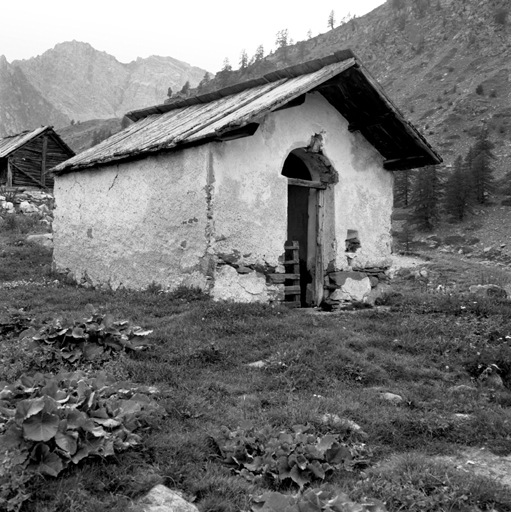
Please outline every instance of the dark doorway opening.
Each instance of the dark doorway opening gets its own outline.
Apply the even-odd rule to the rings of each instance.
[[[308,267],[309,251],[309,209],[311,189],[310,188],[288,184],[288,205],[287,216],[288,220],[286,245],[296,242],[299,243],[300,290],[300,300],[302,307],[309,305],[310,300],[307,296],[307,285],[312,282],[312,277]],[[287,158],[283,166],[282,175],[288,177],[302,180],[311,181],[312,179],[310,172],[306,164],[298,157],[291,153]]]

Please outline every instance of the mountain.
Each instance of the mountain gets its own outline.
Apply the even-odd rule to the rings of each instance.
[[[313,38],[280,48],[263,59],[253,63],[243,70],[233,71],[220,71],[215,79],[202,88],[203,92],[260,76],[273,70],[327,55],[342,49],[351,48],[405,115],[424,133],[435,148],[439,150],[447,165],[451,165],[458,154],[465,154],[484,122],[489,129],[492,141],[496,144],[497,167],[500,174],[511,167],[511,145],[508,140],[511,129],[511,16],[509,0],[388,0],[384,4],[362,17],[353,19],[330,31]]]
[[[205,74],[205,70],[190,65],[173,58],[153,56],[144,59],[140,58],[125,65],[107,53],[96,50],[88,43],[72,41],[58,44],[41,55],[27,60],[13,61],[12,66],[21,70],[36,90],[59,111],[70,119],[77,121],[122,117],[127,111],[162,102],[166,95],[169,87],[175,90],[181,88],[187,80],[193,85],[197,84]]]
[[[69,123],[69,118],[57,109],[40,94],[29,81],[21,69],[8,63],[4,56],[0,56],[0,136],[17,133],[26,129],[32,129],[40,125],[61,125]]]

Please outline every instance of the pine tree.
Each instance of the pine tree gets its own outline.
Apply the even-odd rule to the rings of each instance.
[[[180,91],[180,93],[181,93],[186,96],[189,94],[191,86],[190,82],[187,80]]]
[[[307,38],[309,41],[312,37],[312,31],[309,29],[307,33]]]
[[[442,183],[436,166],[429,166],[418,171],[413,187],[411,205],[413,209],[413,219],[419,229],[426,230],[432,230],[440,218],[439,211],[439,205],[442,198]]]
[[[285,29],[278,31],[276,35],[276,43],[277,48],[285,48],[288,46],[289,42],[289,38],[288,29]]]
[[[413,170],[405,170],[395,173],[394,192],[394,206],[408,207],[410,203],[412,187],[413,187],[413,178],[415,174]]]
[[[255,56],[254,57],[254,61],[257,62],[261,61],[264,57],[264,49],[263,45],[259,45],[256,50]]]
[[[245,49],[243,49],[240,54],[240,62],[239,60],[240,69],[243,70],[247,68],[248,64],[248,55]]]
[[[330,29],[333,30],[336,22],[335,17],[334,10],[332,10],[329,15],[327,24]]]
[[[494,145],[489,139],[488,129],[483,128],[480,133],[478,139],[473,147],[473,158],[470,172],[476,201],[481,204],[486,204],[488,194],[494,190],[494,182],[492,161],[496,159],[492,151]]]
[[[167,93],[167,97],[170,98],[172,97],[173,91],[171,87],[168,87]]]
[[[207,83],[211,81],[211,75],[210,73],[206,71],[201,81],[199,82],[198,87],[197,86],[199,92],[203,90]]]
[[[456,220],[463,221],[469,211],[474,200],[470,174],[467,172],[461,156],[458,156],[455,162],[453,170],[449,177],[446,180],[444,192],[444,208],[446,213]]]

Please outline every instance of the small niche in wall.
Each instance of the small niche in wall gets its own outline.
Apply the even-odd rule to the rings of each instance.
[[[361,246],[359,238],[358,231],[356,230],[348,229],[346,238],[345,243],[345,252],[355,253]]]

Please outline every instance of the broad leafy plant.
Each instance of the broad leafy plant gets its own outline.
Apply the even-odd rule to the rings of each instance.
[[[332,491],[325,491],[309,489],[301,495],[295,496],[287,495],[276,492],[269,492],[253,500],[254,503],[252,507],[252,512],[386,512],[386,508],[382,502],[372,499],[366,499],[362,502],[356,503],[350,500],[348,496],[343,493]]]
[[[258,482],[266,479],[277,488],[288,483],[294,483],[301,489],[315,480],[324,480],[328,474],[341,469],[351,471],[356,468],[367,466],[369,462],[370,452],[365,443],[345,443],[342,434],[330,434],[319,436],[312,426],[296,425],[291,432],[278,432],[268,426],[258,430],[251,426],[244,428],[239,427],[233,431],[224,426],[218,434],[213,437],[220,454],[221,459],[237,473],[248,480]]]
[[[93,378],[87,378],[84,372],[59,373],[55,376],[38,373],[32,376],[25,375],[13,384],[5,386],[0,393],[0,495],[0,507],[15,510],[14,504],[24,500],[24,489],[11,479],[13,474],[26,475],[41,474],[55,477],[70,464],[77,464],[84,459],[92,456],[107,457],[139,444],[142,438],[134,431],[148,424],[150,417],[162,414],[161,408],[149,395],[149,390],[145,388],[131,388],[125,383],[116,383],[104,374],[99,374]]]
[[[99,313],[92,305],[88,305],[87,310],[90,316],[82,320],[72,321],[65,318],[56,318],[43,324],[40,328],[31,327],[20,334],[20,342],[28,341],[30,349],[39,349],[43,352],[45,363],[66,361],[72,365],[76,363],[105,359],[117,352],[124,351],[135,351],[147,349],[150,345],[144,338],[153,332],[131,324],[127,320],[115,321],[112,315]]]

